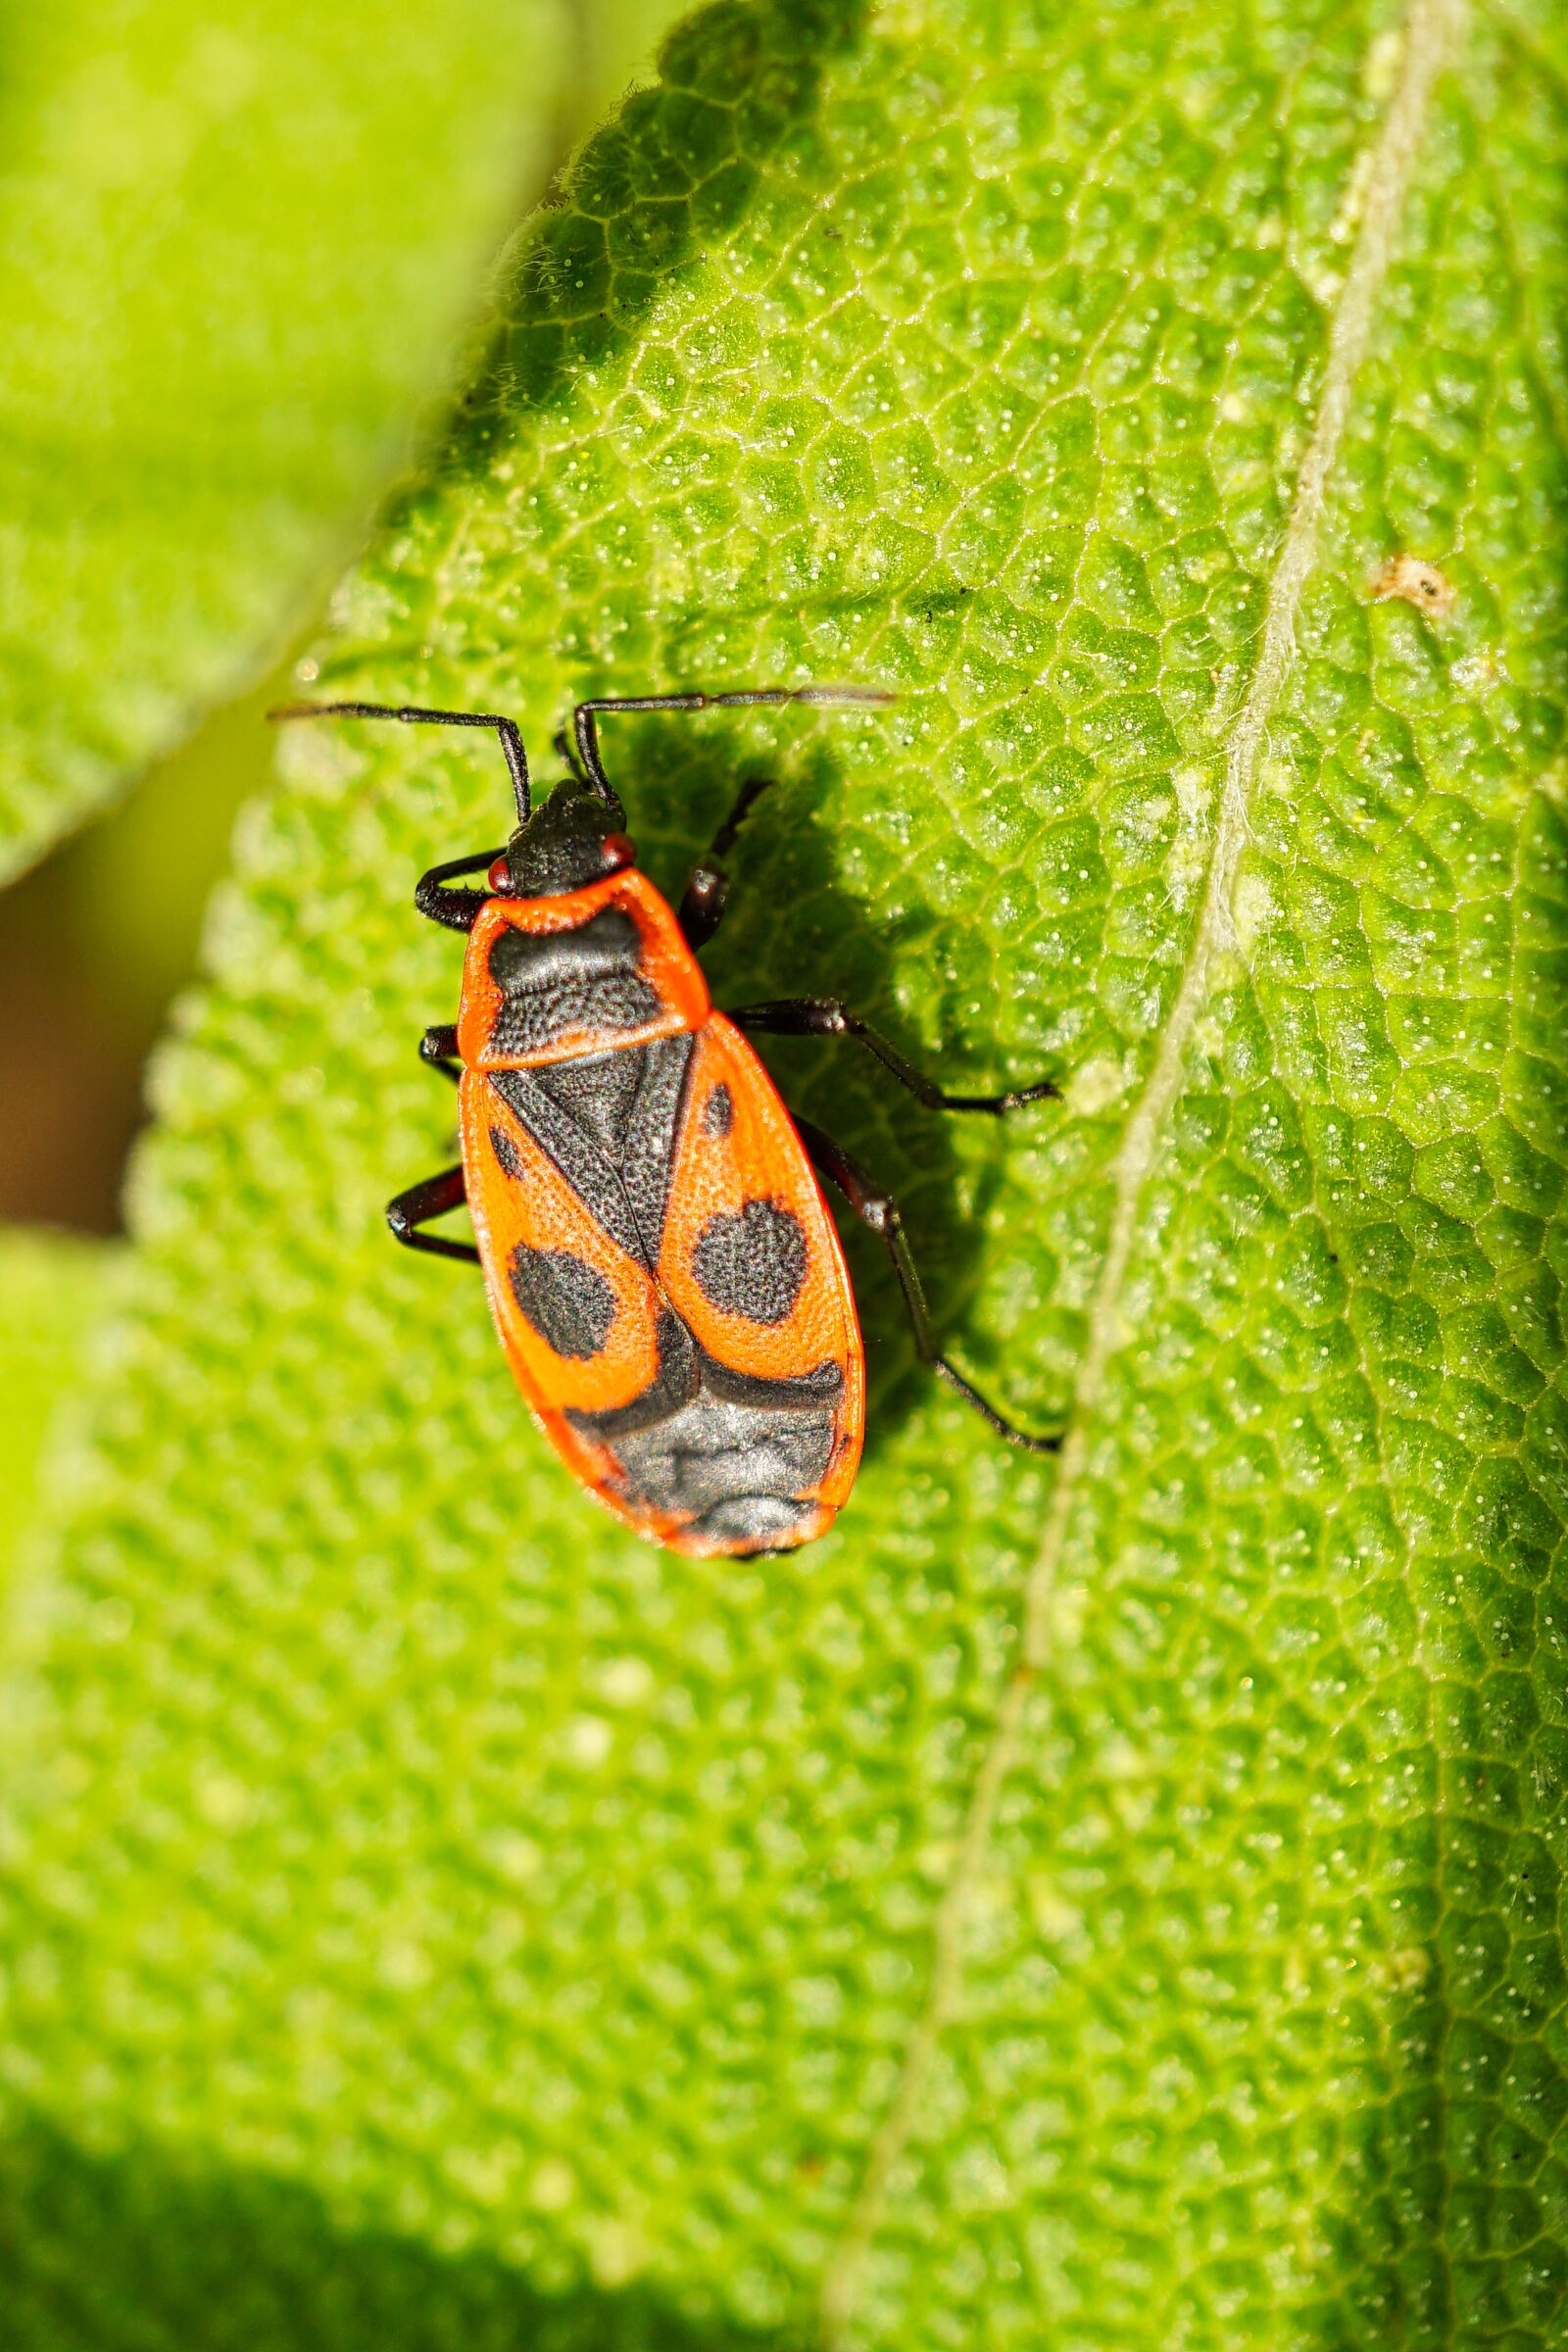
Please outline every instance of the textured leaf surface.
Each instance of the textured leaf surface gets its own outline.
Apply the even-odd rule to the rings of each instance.
[[[10,2237],[38,2298],[124,2178],[173,2230],[255,2211],[256,2276],[291,2310],[296,2241],[358,2222],[340,2299],[422,2343],[482,2275],[566,2291],[562,2324],[904,2346],[1560,2342],[1568,2186],[1553,2141],[1568,2099],[1562,1937],[1564,940],[1561,220],[1568,142],[1560,31],[1418,2],[1238,12],[910,0],[876,17],[725,6],[693,25],[529,246],[481,396],[343,603],[319,687],[518,710],[540,750],[576,691],[839,676],[898,685],[892,715],[621,724],[612,753],[654,872],[672,884],[748,768],[783,779],[750,822],[713,971],[719,999],[839,989],[925,1063],[995,1080],[1058,1067],[1069,1099],[1004,1131],[933,1126],[825,1044],[773,1057],[792,1096],[902,1187],[943,1332],[1019,1414],[1070,1424],[1058,1468],[1012,1458],[914,1370],[883,1270],[857,1249],[873,1366],[871,1449],[835,1536],[793,1559],[705,1567],[636,1548],[567,1488],[523,1421],[464,1274],[396,1257],[376,1230],[386,1193],[450,1156],[450,1103],[412,1060],[418,1029],[451,1007],[458,955],[406,911],[416,869],[505,829],[499,762],[436,738],[302,735],[213,926],[217,980],[161,1068],[163,1131],[140,1170],[141,1287],[26,1681],[3,2067],[19,2119]]]
[[[403,450],[415,407],[436,389],[507,207],[550,167],[567,55],[558,0],[456,0],[431,11],[372,0],[297,13],[247,0],[215,18],[182,0],[119,0],[109,9],[66,5],[6,8],[6,95],[0,124],[0,242],[7,255],[0,420],[0,874],[23,863],[266,661]]]

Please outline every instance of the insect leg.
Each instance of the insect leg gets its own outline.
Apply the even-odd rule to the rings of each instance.
[[[866,707],[890,705],[896,697],[882,690],[848,687],[806,686],[793,689],[781,688],[751,689],[714,693],[699,691],[636,697],[596,698],[576,705],[573,715],[573,731],[583,770],[599,795],[618,806],[618,798],[605,773],[597,734],[596,715],[609,712],[695,712],[712,709],[764,705],[779,706],[795,703],[819,707]]]
[[[466,1195],[463,1169],[460,1163],[409,1188],[387,1204],[386,1219],[397,1241],[414,1250],[478,1263],[480,1254],[474,1246],[417,1230],[428,1222],[465,1202]]]
[[[911,1324],[918,1353],[1005,1441],[1033,1452],[1054,1452],[1060,1447],[1061,1432],[1036,1436],[1020,1429],[993,1407],[937,1348],[922,1289],[896,1202],[836,1141],[804,1119],[795,1121],[812,1162],[839,1188],[861,1222],[882,1238],[897,1276]]]
[[[746,778],[729,812],[717,830],[704,858],[691,869],[678,911],[678,921],[688,946],[696,951],[712,938],[724,911],[730,885],[721,861],[734,845],[742,822],[760,794],[771,787],[773,778]]]
[[[502,854],[500,850],[476,853],[430,869],[420,877],[415,892],[416,911],[443,926],[464,931],[470,930],[487,895],[484,891],[453,890],[444,886],[454,877],[488,868]]]
[[[927,1108],[1000,1115],[1042,1100],[1059,1099],[1059,1088],[1050,1079],[995,1095],[950,1095],[918,1071],[882,1037],[836,999],[798,998],[764,1003],[731,1010],[727,1015],[740,1029],[779,1035],[852,1037],[859,1039],[890,1073]]]
[[[511,774],[519,824],[526,824],[530,810],[529,772],[525,751],[515,722],[504,714],[378,705],[359,701],[323,704],[299,703],[276,707],[268,712],[269,720],[277,721],[322,717],[376,718],[410,723],[492,729],[497,733]]]
[[[447,1024],[428,1027],[420,1039],[418,1054],[422,1062],[457,1083],[462,1077],[462,1065],[456,1058],[458,1052],[456,1024]]]

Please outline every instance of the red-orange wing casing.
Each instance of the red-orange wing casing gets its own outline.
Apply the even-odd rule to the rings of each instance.
[[[857,1474],[864,1436],[863,1350],[849,1274],[836,1229],[795,1125],[754,1050],[723,1014],[713,1010],[696,1037],[658,1268],[661,1289],[710,1358],[732,1371],[760,1381],[806,1382],[836,1365],[843,1381],[834,1407],[833,1446],[826,1468],[810,1492],[821,1517],[797,1540],[822,1533],[847,1498]]]
[[[645,1537],[699,1555],[791,1548],[825,1531],[853,1486],[863,1435],[863,1357],[853,1297],[836,1232],[797,1131],[752,1048],[710,1004],[704,979],[664,900],[633,869],[560,898],[487,901],[471,931],[459,1025],[461,1131],[467,1195],[497,1331],[521,1393],[568,1467],[611,1510]],[[621,1110],[622,1126],[584,1113],[582,1089],[613,1095],[620,1048],[648,1048],[637,1068],[662,1072],[665,1104],[659,1117]],[[606,1140],[641,1161],[629,1192],[594,1153]],[[570,1152],[552,1129],[565,1083],[576,1127]]]
[[[651,1388],[658,1371],[658,1288],[653,1276],[604,1231],[564,1175],[480,1073],[469,1070],[460,1084],[460,1123],[468,1200],[493,1318],[514,1378],[540,1425],[575,1477],[616,1507],[605,1487],[612,1465],[603,1442],[567,1417],[628,1406]],[[521,1250],[548,1279],[552,1259],[588,1268],[588,1278],[573,1270],[570,1278],[578,1295],[572,1328],[563,1331],[536,1310],[533,1320],[523,1310],[511,1276]],[[667,1542],[677,1525],[674,1514],[620,1512],[642,1533]]]

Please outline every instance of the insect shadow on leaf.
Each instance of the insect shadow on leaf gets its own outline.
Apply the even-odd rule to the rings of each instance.
[[[726,859],[731,885],[724,925],[702,955],[705,972],[717,1008],[799,995],[843,999],[917,1069],[948,1091],[979,1093],[1026,1083],[1047,1074],[982,1037],[935,1052],[899,1009],[898,974],[906,963],[928,966],[942,921],[929,906],[908,906],[890,930],[844,886],[830,813],[845,800],[847,756],[827,740],[792,756],[784,742],[771,762],[747,750],[747,766],[768,777]],[[751,1036],[791,1112],[825,1128],[899,1202],[939,1345],[1028,1429],[1052,1425],[1050,1402],[1011,1379],[1004,1351],[985,1353],[965,1315],[981,1264],[985,1224],[1017,1143],[1062,1116],[1059,1103],[1024,1105],[1006,1120],[963,1120],[979,1152],[963,1154],[975,1195],[972,1211],[960,1206],[959,1116],[921,1105],[851,1039]],[[678,895],[682,875],[735,796],[738,752],[732,730],[681,728],[675,741],[668,719],[625,724],[616,765],[645,866],[662,887]],[[884,1246],[823,1186],[846,1249],[867,1349],[869,1456],[931,1389]]]

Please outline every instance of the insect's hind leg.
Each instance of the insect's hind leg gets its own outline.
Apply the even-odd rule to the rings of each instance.
[[[732,807],[715,833],[704,858],[691,869],[676,916],[688,947],[696,951],[712,938],[723,916],[730,885],[722,861],[735,845],[739,829],[757,799],[772,785],[774,778],[751,777],[742,782]]]
[[[937,1348],[923,1293],[897,1203],[834,1139],[805,1120],[795,1122],[813,1163],[839,1188],[861,1222],[882,1238],[900,1285],[920,1356],[1005,1441],[1029,1451],[1045,1453],[1057,1451],[1063,1439],[1060,1432],[1038,1435],[1024,1432],[992,1405]]]
[[[1051,1078],[990,1096],[948,1094],[906,1060],[888,1041],[835,998],[795,998],[730,1009],[726,1016],[744,1031],[781,1035],[858,1038],[898,1082],[927,1108],[957,1112],[980,1112],[998,1116],[1040,1101],[1059,1099],[1061,1091]]]
[[[466,1198],[464,1172],[461,1162],[407,1189],[387,1204],[386,1218],[394,1237],[407,1248],[479,1264],[479,1252],[474,1246],[418,1230],[426,1223],[465,1203]]]

